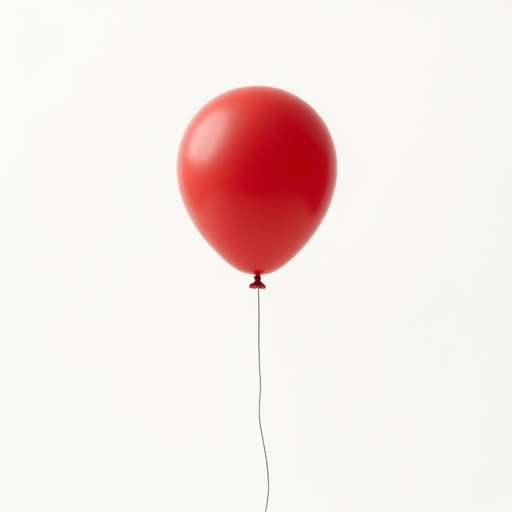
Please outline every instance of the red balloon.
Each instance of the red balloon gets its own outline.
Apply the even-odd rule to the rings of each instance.
[[[192,220],[205,239],[227,262],[240,271],[258,275],[275,271],[289,261],[308,241],[321,223],[331,202],[336,180],[336,153],[330,133],[320,116],[305,102],[294,95],[276,88],[255,86],[231,90],[213,99],[198,112],[187,127],[181,142],[178,155],[178,182],[183,201]]]

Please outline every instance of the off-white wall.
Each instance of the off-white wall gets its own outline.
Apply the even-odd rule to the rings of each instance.
[[[2,1],[0,11],[0,509],[24,511],[263,511],[266,480],[257,420],[256,295],[247,288],[251,277],[236,272],[210,249],[193,227],[180,200],[175,177],[176,152],[186,124],[203,104],[227,89],[259,83],[284,88],[308,101],[328,123],[339,154],[339,180],[332,206],[316,236],[290,264],[264,279],[268,288],[262,295],[263,420],[270,463],[271,490],[269,511],[512,511],[512,111],[512,6],[511,2],[303,1]]]

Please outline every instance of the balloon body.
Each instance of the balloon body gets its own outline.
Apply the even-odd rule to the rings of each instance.
[[[261,274],[273,272],[289,261],[309,240],[323,220],[332,198],[336,180],[336,155],[333,141],[323,120],[307,103],[292,94],[276,88],[255,86],[241,88],[226,92],[206,104],[192,119],[183,136],[178,153],[178,183],[185,206],[194,224],[213,249],[235,268],[243,272]]]

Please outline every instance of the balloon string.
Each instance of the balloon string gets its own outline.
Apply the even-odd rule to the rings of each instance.
[[[261,420],[261,401],[262,389],[261,366],[261,361],[260,338],[260,286],[257,289],[258,313],[258,359],[259,381],[259,395],[258,412],[259,424],[261,436],[265,458],[267,478],[267,495],[266,499],[265,512],[267,512],[269,497],[270,486],[268,461],[267,454],[263,432]]]

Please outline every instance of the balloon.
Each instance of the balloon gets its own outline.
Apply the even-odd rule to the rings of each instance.
[[[178,154],[178,183],[185,206],[194,224],[212,248],[234,267],[243,272],[259,275],[275,271],[288,262],[308,241],[321,223],[331,202],[336,180],[336,153],[329,131],[320,116],[303,100],[285,91],[270,87],[254,86],[235,89],[218,96],[204,106],[191,121],[183,135]]]

